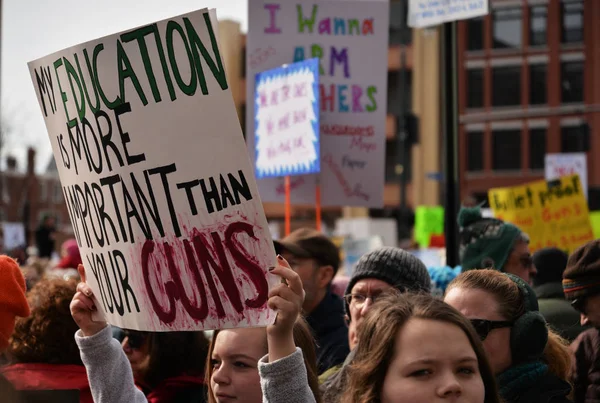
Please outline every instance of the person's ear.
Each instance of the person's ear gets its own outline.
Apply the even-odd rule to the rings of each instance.
[[[347,326],[350,324],[350,319],[349,315],[345,314],[344,316],[344,320]]]
[[[330,284],[332,280],[335,275],[335,271],[333,267],[330,265],[326,265],[328,266],[323,266],[319,267],[318,271],[317,280],[317,284],[319,288],[324,288],[329,284]]]

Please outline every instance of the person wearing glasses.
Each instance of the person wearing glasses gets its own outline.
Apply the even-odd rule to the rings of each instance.
[[[356,264],[345,292],[345,305],[346,319],[349,325],[348,335],[351,352],[342,365],[335,367],[323,374],[320,378],[324,402],[339,402],[340,397],[346,388],[348,369],[354,359],[354,351],[359,343],[359,328],[367,314],[379,297],[387,291],[394,290],[401,292],[431,293],[431,279],[425,265],[414,255],[401,249],[392,247],[383,247],[363,255]]]
[[[460,211],[458,217],[458,223],[460,227],[460,233],[459,237],[461,266],[463,271],[477,269],[492,268],[499,271],[516,275],[531,285],[537,272],[529,247],[529,237],[516,226],[498,219],[482,217],[480,206],[468,208],[464,207]]]
[[[594,240],[577,249],[568,259],[567,266],[563,274],[563,287],[566,299],[570,302],[572,306],[581,313],[581,325],[589,325],[593,327],[580,334],[570,347],[574,357],[574,361],[571,375],[574,388],[575,402],[580,403],[600,402],[600,266],[600,240]]]
[[[560,336],[549,329],[544,318],[540,313],[535,293],[525,281],[517,276],[489,269],[465,271],[449,284],[444,301],[468,318],[482,341],[499,387],[500,395],[505,403],[525,402],[530,403],[560,403],[571,402],[568,398],[571,388],[568,382],[571,360],[565,341]]]

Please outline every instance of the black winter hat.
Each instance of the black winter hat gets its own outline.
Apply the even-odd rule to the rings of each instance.
[[[404,250],[393,247],[383,247],[368,253],[362,256],[355,267],[345,292],[346,295],[350,294],[354,286],[359,280],[367,278],[374,278],[388,283],[401,292],[431,292],[431,279],[426,267],[422,261],[412,254]],[[350,315],[348,303],[346,301],[345,305],[346,313]]]
[[[567,265],[568,255],[562,250],[555,248],[543,248],[534,253],[533,258],[533,262],[537,269],[537,274],[534,276],[533,281],[535,286],[539,286],[548,283],[561,283],[562,281],[563,273]]]

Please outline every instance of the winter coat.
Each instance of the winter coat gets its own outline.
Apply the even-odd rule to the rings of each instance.
[[[310,314],[306,316],[306,320],[313,331],[316,343],[316,349],[318,369],[318,373],[320,374],[331,368],[344,362],[345,359],[349,352],[348,329],[344,319],[344,305],[342,299],[330,291],[328,291],[324,298]]]
[[[568,396],[571,391],[571,386],[565,381],[550,373],[546,364],[541,362],[531,362],[512,367],[497,377],[497,381],[500,395],[504,403],[572,403]]]
[[[572,370],[572,381],[574,388],[574,400],[578,403],[600,403],[600,358],[599,356],[600,330],[593,328],[584,332],[571,344],[570,349],[574,356]]]
[[[588,328],[580,325],[580,314],[571,306],[569,302],[565,300],[561,282],[548,283],[535,287],[535,293],[538,298],[539,310],[553,330],[557,332],[564,338],[571,342],[582,332]]]

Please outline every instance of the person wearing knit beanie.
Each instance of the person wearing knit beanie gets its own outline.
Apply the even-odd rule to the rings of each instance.
[[[566,299],[569,300],[576,309],[585,314],[586,320],[596,327],[600,327],[600,239],[590,242],[577,249],[568,259],[567,266],[563,274],[563,288]]]
[[[0,353],[7,348],[9,339],[13,332],[15,324],[16,317],[27,317],[30,313],[30,309],[26,297],[26,289],[25,280],[21,271],[16,261],[5,255],[0,255]]]
[[[569,347],[574,359],[572,366],[573,372],[572,376],[575,402],[589,402],[598,401],[600,393],[600,347],[600,239],[589,242],[576,250],[569,257],[566,268],[563,274],[563,288],[566,299],[581,313],[581,324],[594,326],[581,333]]]
[[[529,237],[514,225],[495,218],[483,218],[480,207],[463,208],[459,211],[458,222],[460,229],[459,239],[461,264],[463,271],[478,269],[493,269],[516,275],[531,284],[537,272],[529,249]]]
[[[353,349],[357,342],[357,327],[374,299],[378,295],[388,289],[394,288],[401,292],[431,292],[431,279],[425,265],[416,257],[410,253],[401,249],[393,247],[383,247],[370,252],[361,257],[354,268],[345,293],[345,306],[347,318],[349,322],[349,330],[350,348]]]
[[[345,293],[345,303],[346,319],[349,324],[348,336],[351,352],[341,366],[335,367],[320,376],[322,397],[324,402],[337,402],[347,387],[350,367],[354,358],[355,348],[358,343],[357,329],[370,307],[377,297],[388,290],[395,289],[401,292],[422,292],[431,293],[431,279],[424,263],[415,256],[408,252],[395,247],[383,247],[370,252],[361,257],[354,268]]]

